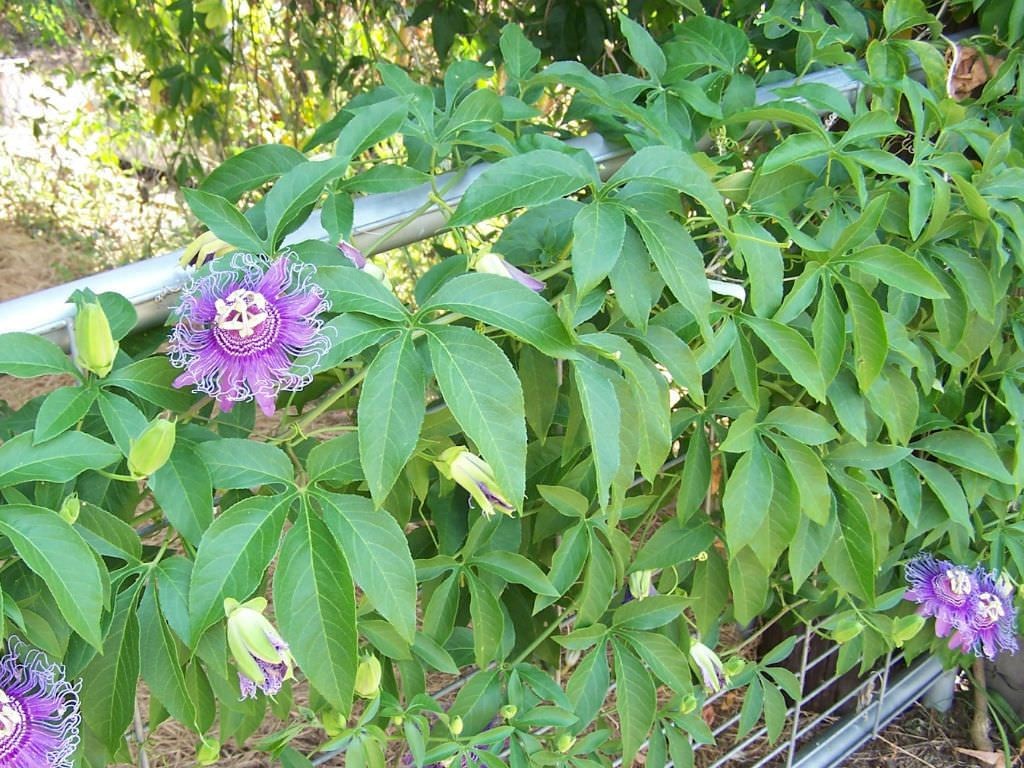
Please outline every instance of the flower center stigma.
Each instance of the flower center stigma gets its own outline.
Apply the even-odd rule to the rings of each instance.
[[[989,622],[994,623],[998,621],[1005,616],[1005,610],[999,597],[991,593],[986,592],[979,595],[978,599],[977,614],[979,618],[983,618]]]
[[[958,568],[946,570],[945,576],[951,592],[956,595],[966,595],[971,593],[971,581],[968,573],[962,569]]]
[[[19,701],[0,689],[0,754],[6,753],[10,744],[19,741],[26,725],[26,715]]]
[[[224,299],[217,299],[215,303],[216,311],[215,323],[218,328],[228,331],[237,331],[239,338],[247,338],[253,335],[256,329],[268,319],[267,304],[266,298],[260,293],[245,289],[236,289]]]

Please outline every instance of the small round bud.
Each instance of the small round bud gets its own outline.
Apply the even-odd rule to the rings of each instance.
[[[202,766],[213,765],[217,763],[220,757],[220,742],[215,739],[203,739],[198,748],[196,754],[196,760],[197,764]]]
[[[449,729],[453,736],[457,736],[461,735],[464,726],[462,718],[459,716],[453,716],[449,722]]]
[[[576,738],[567,732],[563,732],[556,738],[556,747],[559,752],[566,753],[572,748],[576,741]]]
[[[679,708],[680,713],[685,715],[693,712],[697,708],[698,704],[697,698],[693,694],[689,694],[683,698],[680,703]]]
[[[78,518],[81,507],[80,501],[76,493],[73,493],[66,497],[62,503],[59,513],[60,517],[70,524],[74,524]]]
[[[855,616],[846,616],[840,620],[832,633],[832,639],[838,643],[845,643],[851,641],[863,632],[864,626]]]
[[[894,620],[892,628],[892,639],[897,647],[902,647],[903,644],[913,638],[923,628],[925,621],[923,617],[917,613],[900,617]]]
[[[744,659],[737,657],[733,657],[724,664],[724,672],[727,678],[734,678],[740,674],[744,670],[746,663]]]
[[[108,320],[99,302],[91,301],[81,305],[78,310],[74,326],[74,333],[77,363],[82,370],[91,372],[102,378],[106,376],[112,368],[118,351],[118,344],[113,338]]]
[[[355,692],[360,698],[372,699],[379,695],[382,672],[381,663],[375,655],[368,654],[361,659],[357,669],[354,688]]]
[[[391,724],[396,727],[402,727],[404,723],[404,715],[393,715],[390,720]]]
[[[505,720],[512,720],[516,715],[519,709],[514,705],[508,704],[501,707],[499,711],[500,716]]]
[[[346,725],[346,720],[343,715],[335,711],[331,710],[323,713],[320,717],[320,721],[323,728],[329,737],[334,737],[340,734],[344,729]]]
[[[166,419],[156,418],[148,425],[137,440],[133,441],[130,448],[128,458],[128,470],[135,477],[148,477],[162,467],[168,460],[175,443],[176,431],[175,423]]]

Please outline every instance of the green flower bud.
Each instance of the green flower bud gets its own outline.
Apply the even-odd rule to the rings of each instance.
[[[453,716],[449,722],[449,730],[453,736],[458,737],[462,733],[464,725],[461,716]]]
[[[652,592],[652,582],[654,571],[650,569],[631,572],[627,578],[629,592],[635,600],[641,601],[647,598]]]
[[[137,440],[132,441],[128,457],[128,467],[131,474],[135,477],[147,477],[157,471],[167,462],[175,443],[176,429],[175,423],[166,419],[156,418],[148,425]]]
[[[59,511],[59,516],[70,524],[74,524],[78,518],[81,508],[81,504],[77,494],[73,493],[65,498]]]
[[[203,766],[212,765],[216,764],[220,757],[220,743],[217,739],[204,740],[200,744],[197,750],[196,759],[197,764]]]
[[[572,748],[576,741],[576,738],[567,732],[563,732],[556,738],[556,747],[559,752],[566,753]]]
[[[746,663],[744,659],[737,657],[733,657],[726,662],[724,666],[724,671],[727,679],[735,678],[737,676],[744,670]]]
[[[87,302],[79,307],[74,326],[74,334],[76,353],[76,363],[82,370],[91,372],[102,378],[106,376],[112,369],[119,345],[113,338],[108,320],[99,302]]]
[[[324,713],[320,716],[320,722],[327,735],[332,738],[338,735],[345,729],[346,723],[345,717],[336,711],[331,710]]]
[[[862,623],[854,616],[846,616],[840,620],[832,633],[832,639],[838,643],[845,643],[850,641],[857,637],[863,631],[864,627]]]
[[[390,721],[393,726],[398,727],[402,727],[404,723],[404,716],[399,714],[400,715],[395,715],[391,717]]]
[[[360,698],[372,699],[379,695],[382,671],[381,663],[377,657],[371,654],[363,656],[357,668],[354,687],[355,692]]]
[[[469,492],[470,496],[486,517],[491,517],[498,511],[509,516],[514,516],[515,506],[509,502],[499,487],[492,468],[486,461],[463,446],[454,446],[444,451],[434,463],[443,475],[457,483]]]
[[[679,707],[679,712],[684,715],[689,714],[696,710],[698,703],[697,699],[694,694],[689,694],[681,700]]]
[[[499,711],[500,716],[505,720],[510,720],[516,716],[518,709],[515,705],[508,704],[501,707]]]

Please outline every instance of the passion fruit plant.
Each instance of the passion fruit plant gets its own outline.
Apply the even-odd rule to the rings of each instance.
[[[0,716],[0,762],[46,748],[54,765],[71,765],[68,743],[81,738],[76,760],[93,767],[127,759],[144,727],[135,702],[143,680],[150,728],[171,717],[196,733],[199,763],[211,763],[230,740],[298,767],[337,753],[346,765],[609,765],[615,760],[691,765],[693,745],[712,740],[700,704],[725,684],[743,688],[741,733],[763,718],[776,740],[800,685],[784,664],[794,639],[743,660],[720,643],[722,627],[808,622],[842,644],[840,668],[865,670],[893,647],[912,655],[943,646],[904,598],[904,563],[923,550],[936,555],[912,567],[912,594],[966,652],[968,619],[945,604],[989,584],[984,650],[1017,645],[1003,630],[1024,568],[1024,530],[1017,509],[1024,473],[1020,282],[1024,232],[1020,57],[991,36],[976,45],[1000,57],[967,100],[951,98],[939,22],[919,0],[892,0],[880,11],[837,2],[827,19],[810,3],[793,16],[778,3],[742,24],[705,16],[686,18],[661,45],[633,20],[620,18],[637,74],[596,75],[568,60],[539,68],[540,53],[513,24],[501,33],[502,68],[457,61],[435,89],[415,82],[396,66],[380,64],[381,83],[317,129],[305,153],[283,145],[255,146],[228,160],[185,198],[208,228],[168,328],[135,333],[135,312],[122,296],[78,292],[74,355],[27,333],[0,336],[0,372],[24,378],[62,373],[72,380],[0,420],[0,580],[4,632],[46,652],[48,663],[12,639]],[[353,196],[423,186],[447,223],[425,270],[413,261],[382,266],[352,246]],[[865,87],[853,98],[812,77],[765,97],[754,89],[788,69],[804,75],[824,65],[846,64]],[[603,166],[561,139],[591,129],[631,150],[624,162]],[[448,184],[479,161],[491,161],[453,208],[444,202]],[[295,229],[314,214],[328,240],[300,240]],[[285,725],[254,740],[269,711]],[[25,690],[23,668],[39,674],[41,691]],[[23,704],[50,709],[34,721]]]

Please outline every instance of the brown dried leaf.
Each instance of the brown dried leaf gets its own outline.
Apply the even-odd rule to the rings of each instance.
[[[958,46],[954,44],[950,52],[952,60],[949,65],[949,75],[947,81],[947,92],[950,97],[958,101],[968,98],[974,90],[984,85],[995,73],[1004,62],[1003,58],[988,55],[968,46]]]
[[[1003,752],[975,750],[956,747],[955,751],[978,760],[983,766],[993,766],[993,768],[1006,768],[1005,756]]]

